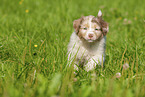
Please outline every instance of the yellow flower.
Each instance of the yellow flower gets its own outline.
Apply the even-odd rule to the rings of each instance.
[[[30,11],[28,9],[24,11],[27,13]]]
[[[24,0],[22,0],[18,3],[21,5],[22,4]]]
[[[21,6],[22,2],[22,1],[20,1],[19,3]]]
[[[39,45],[34,45],[34,47],[37,47]]]
[[[119,17],[120,21],[122,18],[123,17]]]

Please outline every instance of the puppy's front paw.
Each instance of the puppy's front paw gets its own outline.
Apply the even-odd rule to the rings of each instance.
[[[88,65],[90,66],[85,66],[85,70],[88,72],[96,68],[93,66]]]
[[[74,65],[74,75],[77,75],[79,71],[79,69],[77,65]]]
[[[96,63],[92,62],[94,63],[89,62],[89,63],[85,65],[85,70],[88,72],[95,69],[96,67]]]
[[[85,65],[85,69],[87,72],[95,69],[97,64],[99,64],[99,60],[96,60],[93,59],[89,60],[89,62]]]

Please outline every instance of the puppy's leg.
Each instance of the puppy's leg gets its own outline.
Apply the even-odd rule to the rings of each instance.
[[[96,63],[98,63],[98,61],[94,62],[93,58],[92,60],[91,58],[86,65],[84,67],[87,72],[96,68]]]
[[[100,56],[96,56],[94,57],[89,59],[87,64],[84,66],[86,71],[87,71],[87,72],[96,68],[96,65],[101,65],[102,63],[103,60],[104,62],[104,57]]]
[[[79,69],[77,63],[79,62],[75,62],[74,66],[74,70],[78,71]]]

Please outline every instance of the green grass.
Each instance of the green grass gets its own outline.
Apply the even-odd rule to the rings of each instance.
[[[145,31],[145,11],[144,13],[145,5],[144,7],[145,1],[143,0],[128,0],[124,1],[120,0],[22,0],[24,1],[16,0],[1,0],[0,3],[0,97],[69,97],[145,97]],[[71,34],[74,30],[72,24],[74,20],[79,18],[83,15],[92,15],[96,16],[100,8],[104,14],[103,19],[109,23],[109,32],[107,36],[106,57],[105,68],[97,67],[96,70],[88,73],[81,69],[77,76],[73,76],[73,68],[66,68],[67,60],[67,46]],[[127,62],[129,64],[129,68],[127,70],[123,70],[122,65]],[[122,75],[120,78],[116,78],[116,75],[119,71]],[[34,45],[39,45],[35,48]]]

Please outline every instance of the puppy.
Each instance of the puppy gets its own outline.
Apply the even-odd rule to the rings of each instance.
[[[80,69],[77,67],[81,67],[83,68],[87,71],[88,71],[92,70],[96,68],[96,65],[100,65],[104,63],[105,59],[105,51],[106,35],[108,31],[109,27],[108,28],[108,23],[103,20],[102,17],[102,13],[100,10],[97,17],[91,15],[89,16],[83,16],[80,18],[76,20],[74,20],[73,25],[75,31],[72,34],[70,38],[70,41],[68,45],[68,61],[70,66],[70,64],[74,65],[74,69],[78,71]]]

